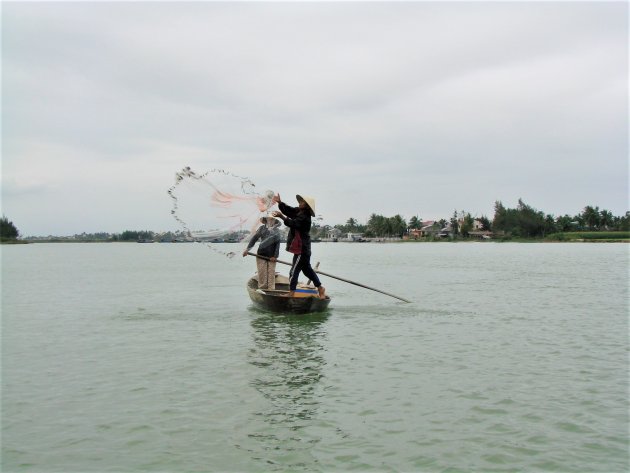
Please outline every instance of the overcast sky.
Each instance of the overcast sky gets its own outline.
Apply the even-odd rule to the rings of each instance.
[[[187,165],[200,172],[220,167],[250,178],[260,189],[278,190],[287,202],[296,192],[314,196],[324,224],[344,223],[350,216],[364,223],[371,213],[428,219],[450,218],[455,209],[492,218],[495,200],[514,208],[519,198],[545,213],[577,215],[585,205],[596,205],[620,215],[628,210],[628,8],[627,2],[478,2],[176,3],[2,3],[2,211],[24,235],[62,235],[96,231],[120,232],[126,229],[177,230],[167,193],[176,172]]]

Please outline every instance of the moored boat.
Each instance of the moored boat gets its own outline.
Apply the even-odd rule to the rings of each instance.
[[[299,285],[295,293],[295,297],[286,297],[289,291],[289,280],[284,276],[276,275],[276,279],[275,290],[259,289],[256,275],[247,281],[247,290],[250,298],[257,307],[266,310],[279,313],[302,314],[314,312],[321,312],[326,310],[331,300],[327,295],[325,299],[319,298],[315,289],[309,286]]]

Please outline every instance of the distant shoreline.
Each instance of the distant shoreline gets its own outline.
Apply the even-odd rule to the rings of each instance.
[[[630,238],[608,239],[571,239],[563,240],[541,239],[516,239],[494,240],[476,240],[472,239],[464,240],[405,240],[371,241],[353,242],[349,241],[329,242],[314,242],[314,244],[328,243],[341,244],[375,244],[379,245],[386,244],[466,244],[470,243],[485,244],[523,243],[527,244],[546,243],[630,243]],[[195,242],[147,242],[125,241],[83,240],[72,240],[52,239],[50,240],[28,240],[6,241],[0,242],[3,245],[36,244],[43,243],[70,244],[74,243],[79,244],[85,244],[89,243],[96,244],[148,244],[152,243],[159,244],[172,244],[195,243],[219,245],[228,244],[239,244],[239,242],[207,242],[203,241]]]

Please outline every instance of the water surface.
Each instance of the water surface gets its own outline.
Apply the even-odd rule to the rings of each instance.
[[[315,244],[313,258],[323,270],[413,300],[409,304],[329,278],[321,278],[333,300],[327,313],[304,316],[277,316],[252,308],[244,284],[255,268],[252,258],[228,259],[199,244],[37,244],[2,246],[2,472],[174,471],[501,471],[628,472],[628,247],[624,244]]]

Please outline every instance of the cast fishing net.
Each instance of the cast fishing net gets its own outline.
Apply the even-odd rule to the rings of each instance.
[[[175,174],[175,184],[167,190],[172,202],[171,214],[181,227],[180,235],[184,241],[197,241],[206,243],[209,248],[231,258],[237,253],[227,245],[219,245],[223,243],[240,243],[245,244],[258,233],[257,243],[263,247],[278,239],[279,227],[273,222],[261,222],[261,218],[269,217],[274,192],[270,190],[259,192],[251,180],[222,169],[214,169],[201,174],[194,171],[188,166]],[[258,231],[264,225],[269,228],[269,232]]]

